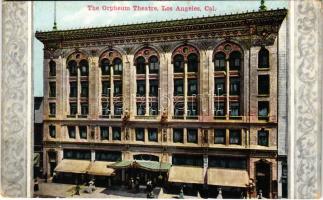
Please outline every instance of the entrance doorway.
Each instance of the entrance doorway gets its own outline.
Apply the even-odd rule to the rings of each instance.
[[[50,176],[53,176],[54,170],[56,168],[57,164],[57,159],[56,161],[57,155],[58,154],[54,151],[50,151],[48,152],[49,166]]]
[[[270,198],[271,184],[271,178],[270,180],[271,174],[271,168],[270,164],[264,161],[259,161],[261,162],[256,163],[256,190],[258,194],[261,189],[262,193],[262,196],[266,198]]]

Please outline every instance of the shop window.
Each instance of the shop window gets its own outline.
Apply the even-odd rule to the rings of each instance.
[[[101,140],[109,140],[109,127],[100,127],[100,132]]]
[[[76,150],[68,149],[64,149],[63,152],[63,158],[65,159],[69,159],[86,160],[91,160],[91,151],[87,150]]]
[[[184,57],[181,55],[179,54],[175,56],[173,61],[174,73],[183,73],[184,71]]]
[[[158,95],[158,80],[149,80],[149,89],[150,87],[149,92],[149,96],[153,97],[157,97]]]
[[[83,139],[87,139],[87,127],[85,126],[79,126],[79,130],[80,138]]]
[[[54,125],[50,125],[49,128],[49,134],[51,138],[56,138],[56,127]]]
[[[89,68],[88,61],[84,60],[81,60],[79,64],[80,66],[81,77],[82,76],[88,76],[89,70]]]
[[[240,78],[236,77],[232,78],[230,78],[230,95],[240,95]]]
[[[198,130],[196,129],[187,129],[187,142],[190,143],[197,143],[198,141]]]
[[[77,103],[70,103],[70,115],[76,115],[77,113]]]
[[[225,54],[223,53],[217,53],[215,56],[214,67],[215,65],[214,70],[217,71],[221,71],[225,70],[226,65],[225,62]]]
[[[188,155],[176,154],[172,156],[172,165],[196,166],[202,167],[203,165],[203,156],[197,155]]]
[[[149,59],[149,73],[152,74],[158,74],[159,70],[159,66],[158,59],[156,56],[151,56]]]
[[[197,80],[195,79],[188,79],[188,89],[187,87],[188,91],[187,92],[188,96],[196,96],[197,94]]]
[[[101,71],[102,75],[108,75],[110,74],[110,70],[109,61],[108,59],[102,59],[101,64]]]
[[[269,135],[269,131],[267,130],[262,129],[258,131],[258,145],[263,146],[268,146],[269,142],[268,139]]]
[[[226,130],[224,129],[215,129],[214,132],[214,143],[217,144],[226,144]]]
[[[96,151],[95,154],[95,160],[99,161],[103,161],[114,162],[120,161],[122,160],[122,156],[121,152],[107,151]]]
[[[49,62],[49,75],[52,76],[56,76],[56,62],[52,60]]]
[[[136,141],[144,141],[145,137],[144,139],[145,135],[145,130],[142,128],[136,128],[135,131],[136,137]]]
[[[146,72],[145,59],[143,57],[139,57],[138,59],[137,57],[136,64],[136,74],[145,74]]]
[[[73,97],[77,97],[77,82],[70,82],[70,95],[68,96]]]
[[[122,75],[123,67],[121,59],[117,58],[116,59],[115,58],[113,62],[114,66],[113,64],[114,71],[114,75]]]
[[[173,129],[173,142],[176,143],[183,143],[183,129]]]
[[[269,95],[270,91],[269,79],[269,75],[259,75],[258,78],[258,94],[261,95]]]
[[[76,137],[76,133],[75,126],[68,126],[68,132],[69,138],[71,138],[75,139]]]
[[[183,94],[184,90],[184,83],[183,79],[175,79],[174,82],[174,96],[183,96],[184,92]]]
[[[137,80],[137,96],[145,96],[146,91],[146,87],[145,80]]]
[[[215,79],[214,83],[215,81],[214,93],[216,96],[220,96],[224,94],[225,94],[225,78],[215,78]]]
[[[230,130],[229,135],[229,142],[230,144],[234,144],[241,145],[241,130]]]
[[[149,128],[148,131],[148,140],[151,142],[157,142],[158,140],[158,129],[156,128]]]
[[[198,72],[198,56],[195,54],[190,54],[188,57],[188,72]]]
[[[262,47],[259,52],[258,55],[258,68],[269,68],[269,52],[266,48]]]
[[[241,64],[241,53],[239,52],[232,52],[230,55],[229,62],[230,70],[240,70]]]
[[[121,138],[121,128],[117,127],[112,127],[112,135],[113,133],[112,138],[114,140],[119,140],[120,142]]]
[[[56,97],[56,82],[49,82],[49,97]]]

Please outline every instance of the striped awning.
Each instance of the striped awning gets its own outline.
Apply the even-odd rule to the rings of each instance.
[[[202,167],[188,166],[172,166],[169,172],[169,173],[168,181],[170,182],[189,183],[200,184],[204,184],[204,176],[203,169]]]
[[[95,162],[91,163],[89,168],[87,172],[87,173],[91,175],[102,176],[111,176],[115,175],[114,172],[116,170],[107,166],[114,163],[113,162],[97,161],[93,161]]]
[[[229,169],[213,168],[209,168],[207,172],[207,181],[209,185],[225,186],[234,187],[246,187],[249,182],[249,176],[247,170]]]
[[[76,160],[68,159],[64,159],[60,161],[60,162],[54,170],[54,171],[58,172],[73,173],[86,173],[89,168],[91,162],[87,160]]]

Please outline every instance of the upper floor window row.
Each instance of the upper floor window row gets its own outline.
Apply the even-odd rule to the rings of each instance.
[[[102,75],[110,75],[112,74],[111,69],[112,67],[113,71],[113,75],[121,75],[123,70],[123,66],[122,61],[120,58],[115,58],[110,64],[110,62],[107,58],[103,58],[100,63],[101,67],[101,71]]]
[[[78,67],[80,71],[80,76],[88,76],[89,70],[89,65],[87,60],[84,59],[79,62],[75,61],[76,60],[71,60],[68,62],[68,66],[69,74],[71,77],[76,76],[78,75],[78,71],[77,73]]]
[[[226,63],[228,60],[229,64],[229,69],[232,70],[240,70],[241,68],[241,64],[242,56],[240,52],[239,51],[235,51],[230,54],[228,59],[226,59],[226,57],[225,53],[221,52],[216,53],[214,57],[214,70],[217,71],[225,71],[226,69],[227,64]]]
[[[136,67],[136,74],[146,74],[146,65],[148,65],[149,74],[158,74],[159,72],[159,61],[157,56],[154,55],[148,58],[148,63],[146,63],[146,59],[142,56],[141,56],[137,58],[135,63]]]

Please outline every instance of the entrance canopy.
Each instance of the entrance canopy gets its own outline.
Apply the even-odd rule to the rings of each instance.
[[[112,168],[106,167],[109,165],[115,163],[113,162],[97,161],[93,161],[95,162],[91,163],[89,168],[87,172],[91,175],[102,176],[111,176],[115,175],[114,172],[115,170]]]
[[[86,173],[89,167],[91,162],[88,160],[77,160],[63,159],[57,166],[57,167],[53,170],[57,172],[74,173]]]
[[[168,181],[170,182],[189,183],[200,184],[204,184],[203,168],[202,167],[186,166],[172,166],[169,172],[169,176]]]
[[[149,171],[160,172],[166,172],[170,169],[171,165],[170,163],[165,163],[154,161],[135,160],[126,160],[118,162],[109,165],[109,167],[117,169],[120,168],[132,168],[130,167],[136,168],[140,168]]]
[[[227,186],[232,187],[246,187],[249,182],[249,178],[247,170],[229,169],[213,168],[209,168],[207,172],[207,181],[209,185]]]

